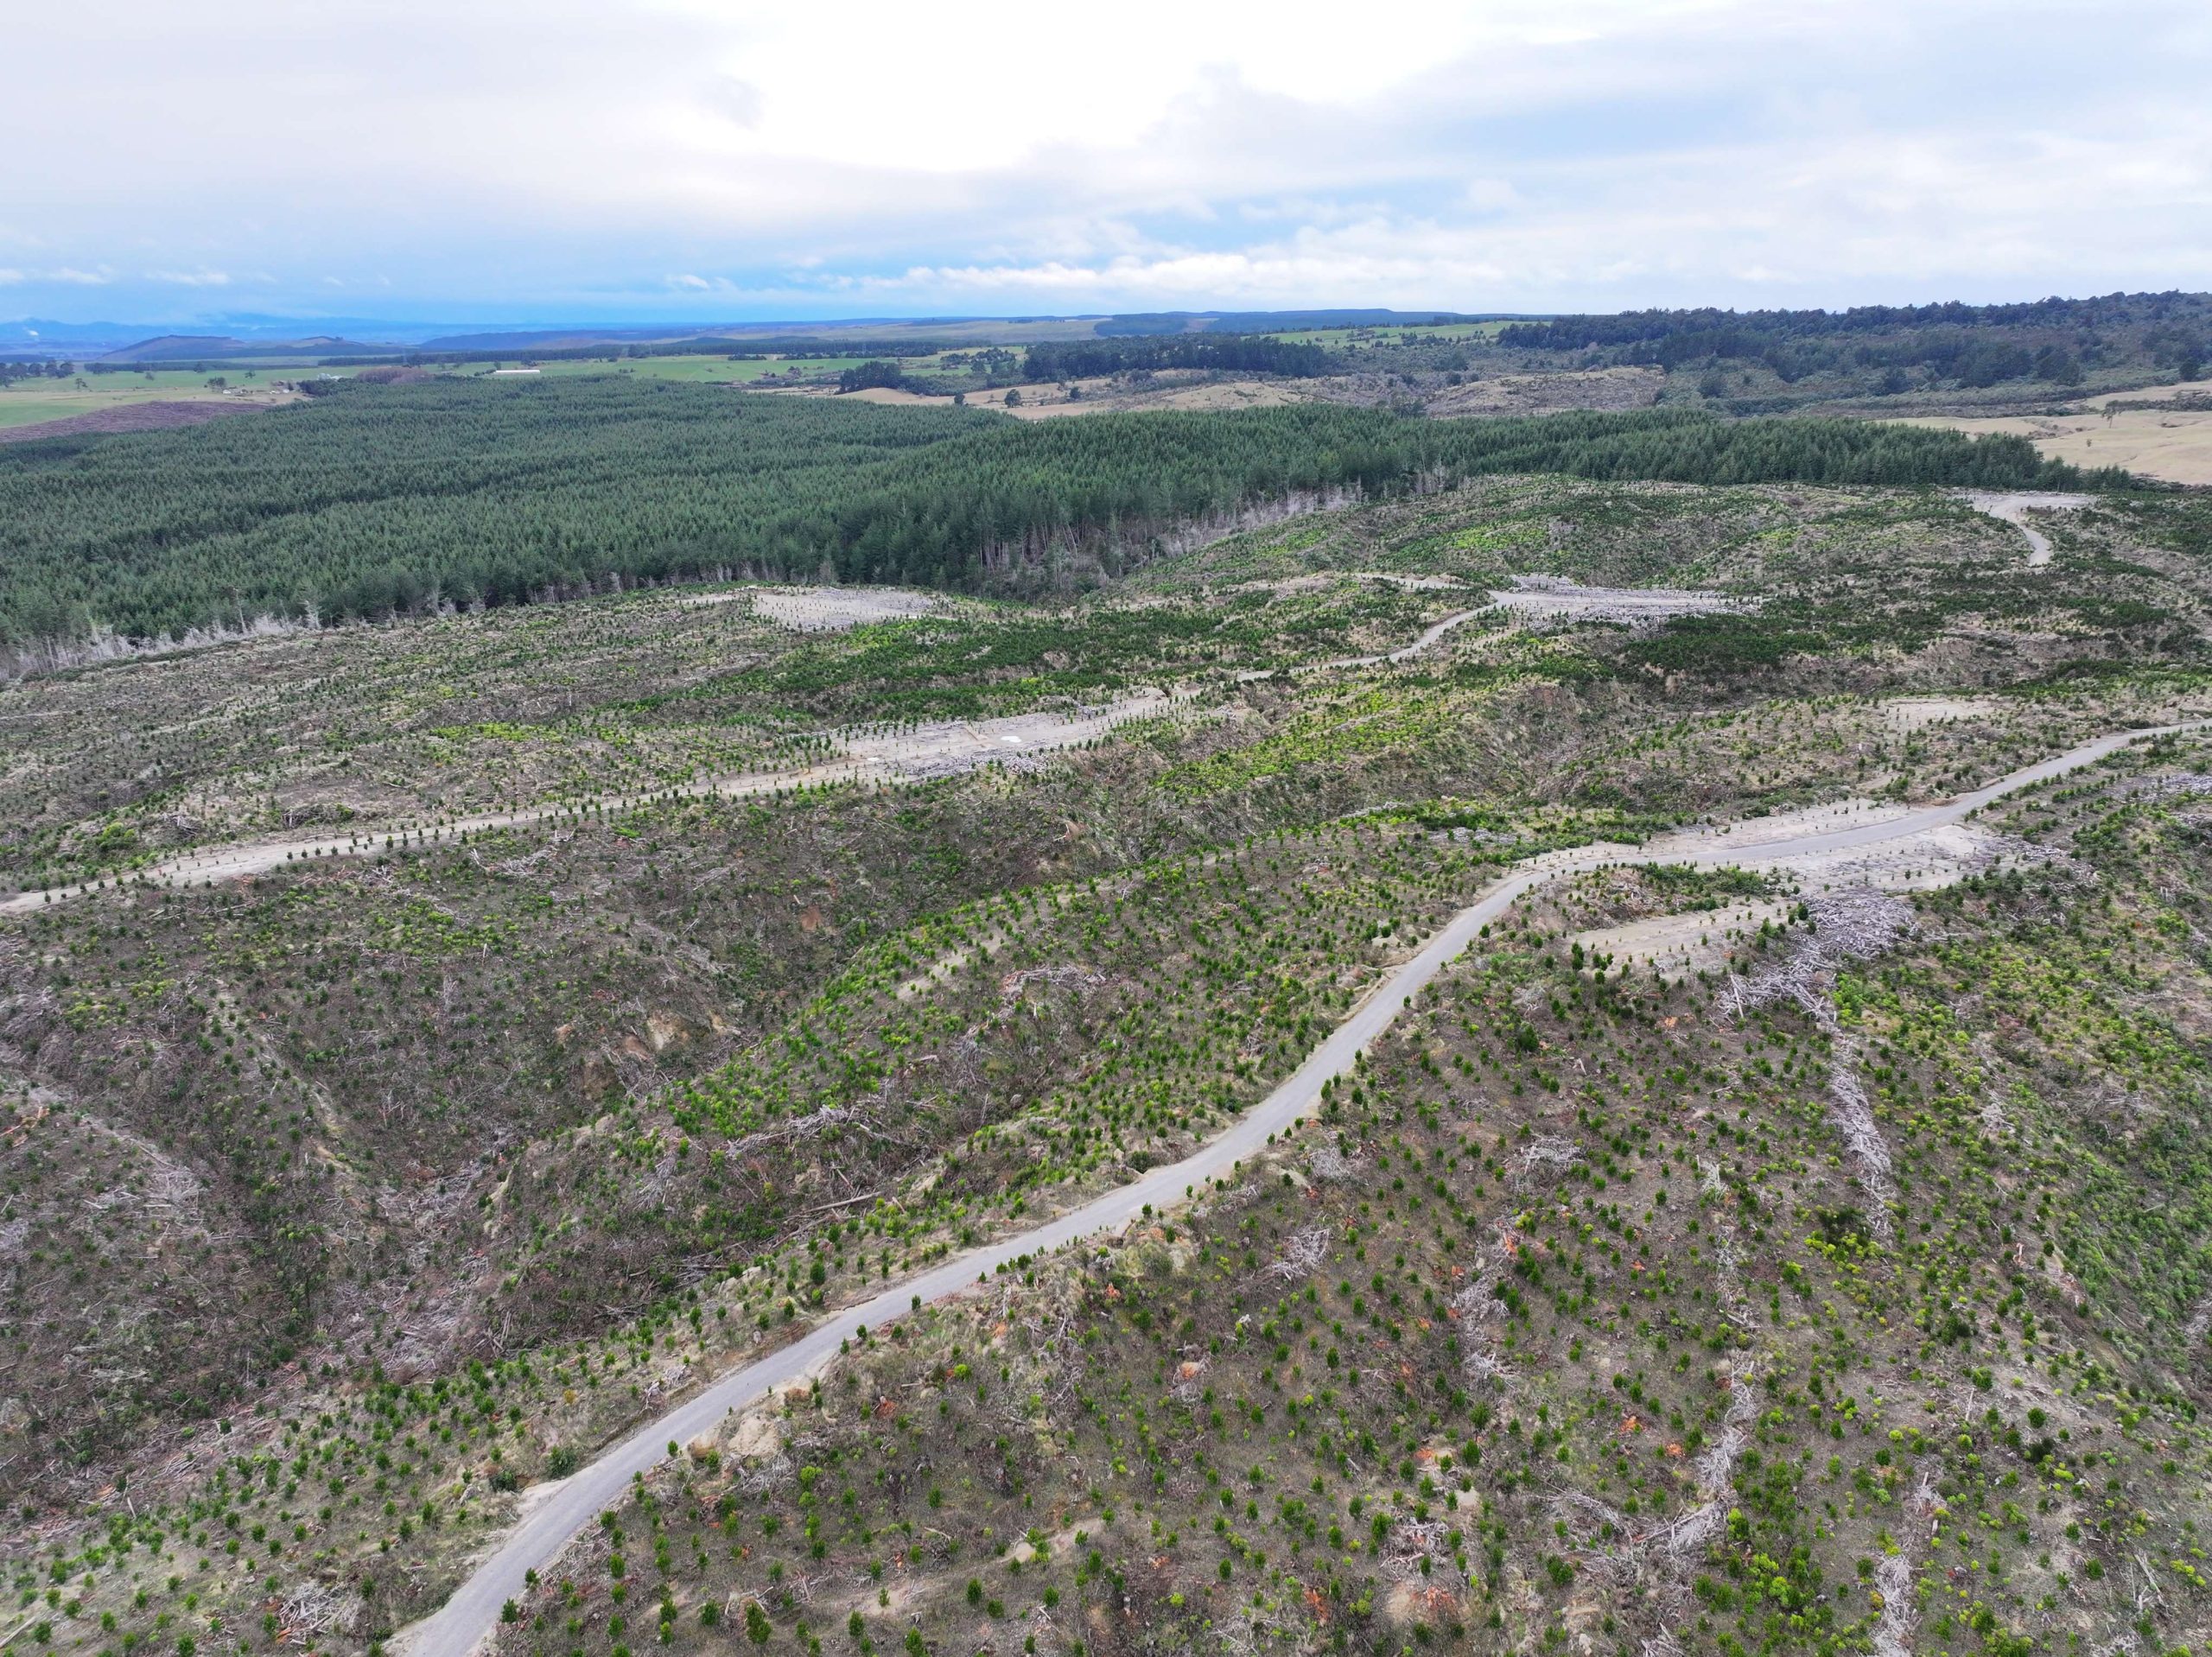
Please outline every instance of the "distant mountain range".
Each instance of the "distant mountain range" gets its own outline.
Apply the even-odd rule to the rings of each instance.
[[[365,340],[378,342],[367,349],[389,350],[410,347],[435,334],[455,331],[455,323],[407,324],[378,318],[277,318],[243,314],[213,319],[219,333],[179,334],[160,324],[125,321],[64,322],[41,317],[0,321],[0,359],[66,355],[86,360],[178,339],[191,339],[200,353],[214,355],[218,345],[269,352],[307,344],[309,340],[336,339],[350,344]]]
[[[1239,333],[1503,319],[1502,314],[1368,308],[1269,312],[1188,311],[1089,316],[865,318],[630,327],[425,324],[353,318],[320,320],[324,331],[300,336],[300,319],[226,317],[223,333],[167,333],[144,324],[57,322],[36,318],[0,323],[0,357],[65,357],[109,364],[162,364],[251,361],[300,365],[336,359],[398,358],[415,353],[492,357],[533,352],[576,352],[603,347],[665,347],[695,342],[706,350],[864,336],[887,341],[920,339],[982,345],[1210,331]]]
[[[386,343],[369,344],[337,336],[323,335],[283,341],[252,341],[226,336],[170,334],[142,340],[122,348],[105,352],[92,360],[104,363],[170,364],[296,358],[316,360],[340,356],[380,356],[401,354],[411,347]]]

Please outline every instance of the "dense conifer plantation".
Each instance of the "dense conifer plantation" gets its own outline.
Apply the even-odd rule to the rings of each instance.
[[[1149,556],[1170,527],[1294,492],[1351,489],[1371,494],[1480,473],[1554,472],[1605,479],[2052,487],[2086,481],[2019,440],[1837,420],[1727,422],[1694,413],[1578,414],[1457,424],[1339,407],[1097,416],[1027,425],[978,411],[902,409],[737,394],[723,388],[608,380],[350,387],[263,416],[116,440],[56,440],[0,452],[0,645],[16,650],[106,629],[137,638],[274,615],[338,619],[570,594],[610,585],[742,573],[982,588],[1059,549],[1088,549],[1110,568]]]

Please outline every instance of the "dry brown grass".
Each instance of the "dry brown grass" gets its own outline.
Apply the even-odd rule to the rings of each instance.
[[[0,425],[0,443],[31,441],[49,438],[165,429],[202,423],[232,415],[247,413],[294,399],[283,394],[230,400],[213,394],[208,396],[137,402],[111,401],[87,406],[84,412],[14,426]]]
[[[1956,429],[1979,435],[2002,433],[2028,436],[2044,456],[2086,467],[2119,466],[2149,477],[2189,485],[2212,485],[2212,412],[2200,408],[2149,408],[2103,405],[2171,402],[2181,393],[2212,394],[2212,380],[2107,395],[2089,399],[2082,412],[1984,418],[1928,417],[1899,422]]]

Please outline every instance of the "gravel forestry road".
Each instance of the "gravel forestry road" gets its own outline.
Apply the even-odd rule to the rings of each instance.
[[[1157,1169],[1051,1221],[967,1251],[868,1300],[838,1308],[798,1340],[729,1371],[687,1401],[633,1432],[563,1482],[537,1488],[523,1517],[434,1615],[402,1631],[394,1643],[410,1657],[466,1657],[496,1628],[504,1601],[524,1594],[527,1573],[550,1565],[577,1532],[620,1500],[634,1477],[737,1412],[824,1364],[863,1325],[880,1328],[919,1305],[954,1295],[1023,1256],[1040,1256],[1124,1228],[1147,1214],[1172,1209],[1211,1180],[1227,1178],[1318,1110],[1325,1084],[1345,1073],[1436,975],[1471,945],[1483,928],[1525,893],[1563,874],[1604,867],[1675,862],[1786,869],[1796,859],[1824,859],[1890,840],[1953,827],[2005,795],[2094,763],[2128,744],[2212,726],[2203,721],[2111,733],[1948,802],[1859,823],[1738,843],[1726,832],[1671,836],[1643,848],[1606,844],[1548,854],[1515,866],[1382,981],[1290,1076],[1234,1125],[1182,1162]]]
[[[2093,504],[2094,496],[2048,492],[2001,493],[1968,491],[1961,497],[1974,509],[2018,528],[2030,543],[2029,567],[2046,566],[2054,556],[2051,543],[2028,517],[2028,512],[2075,510]]]
[[[24,892],[0,901],[0,916],[24,913],[122,885],[176,886],[211,884],[263,873],[300,860],[373,856],[391,848],[394,838],[445,843],[490,830],[559,821],[578,810],[619,811],[671,798],[740,797],[835,784],[917,782],[1078,746],[1103,738],[1130,721],[1168,714],[1188,705],[1187,695],[1152,691],[1072,714],[1034,714],[924,727],[894,734],[839,733],[830,737],[840,755],[805,769],[751,772],[704,779],[661,790],[407,824],[384,824],[327,838],[269,837],[206,848],[99,881]]]

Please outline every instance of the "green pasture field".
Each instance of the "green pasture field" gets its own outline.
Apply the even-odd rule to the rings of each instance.
[[[0,388],[0,429],[62,419],[121,404],[153,401],[206,400],[219,395],[208,387],[210,378],[222,378],[232,387],[313,378],[351,378],[362,369],[228,365],[195,368],[167,367],[138,371],[77,375],[67,380],[29,379]],[[546,378],[629,377],[693,384],[758,382],[797,366],[808,381],[834,375],[868,359],[861,357],[805,358],[732,361],[721,353],[656,358],[533,361],[525,358],[490,359],[433,368],[437,375],[488,376],[497,367],[533,366]],[[935,368],[936,359],[915,359],[916,369]]]
[[[67,379],[32,378],[0,387],[0,429],[61,419],[92,412],[117,405],[161,400],[207,400],[219,395],[207,388],[208,378],[219,376],[233,386],[291,378],[297,371],[248,370],[233,365],[201,371],[185,369],[161,369],[146,372],[86,374]]]

